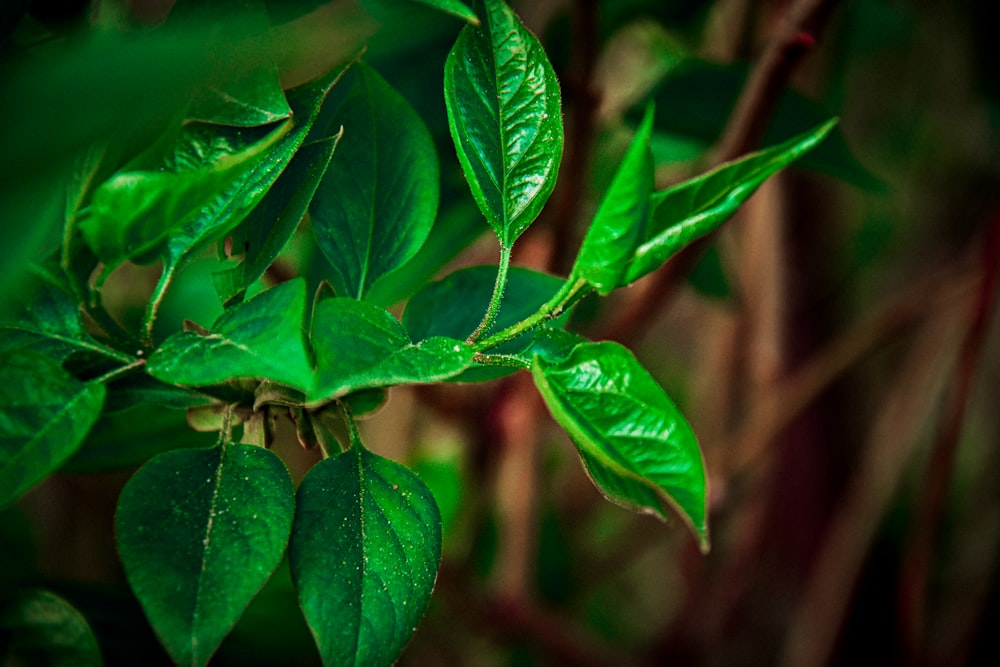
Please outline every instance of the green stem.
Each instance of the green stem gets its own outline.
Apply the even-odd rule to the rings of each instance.
[[[341,410],[343,419],[348,430],[350,445],[352,447],[364,447],[357,425],[354,419],[352,411],[347,401],[336,401]]]
[[[334,449],[331,443],[335,443],[337,448],[342,450],[343,448],[338,438],[332,433],[330,428],[324,421],[323,412],[315,410],[304,410],[303,418],[309,419],[311,424],[324,460],[330,458]]]
[[[223,415],[223,423],[219,433],[219,445],[223,447],[231,441],[232,437],[232,430],[236,405],[231,403],[226,405]]]
[[[512,247],[501,245],[501,252],[496,281],[491,299],[486,312],[482,320],[466,341],[470,345],[475,343],[482,334],[489,331],[495,323],[501,304],[504,292],[506,287],[511,256]]]
[[[477,352],[491,349],[516,338],[550,320],[559,317],[564,311],[589,292],[589,284],[583,279],[575,279],[571,276],[563,285],[558,292],[535,313],[526,319],[484,339],[474,346]]]
[[[144,316],[142,330],[142,343],[151,349],[153,346],[153,329],[156,316],[159,308],[175,274],[176,264],[172,263],[165,266],[151,296]]]
[[[496,355],[485,354],[477,352],[472,359],[476,362],[484,365],[510,367],[520,369],[526,369],[530,368],[530,364],[523,358],[513,355],[504,355],[500,354]]]
[[[109,383],[136,370],[141,368],[145,365],[146,361],[145,359],[138,359],[127,365],[111,371],[97,378],[96,381],[105,384]]]

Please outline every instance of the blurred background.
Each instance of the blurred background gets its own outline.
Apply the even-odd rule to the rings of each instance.
[[[566,143],[558,186],[542,216],[516,246],[514,263],[563,276],[647,102],[656,102],[654,149],[661,188],[838,116],[838,129],[819,149],[766,183],[723,230],[625,291],[579,304],[570,327],[590,337],[625,342],[681,406],[700,438],[710,480],[711,552],[704,556],[680,520],[668,525],[609,504],[588,480],[572,445],[550,419],[525,374],[483,384],[394,389],[385,408],[363,423],[370,448],[412,466],[433,489],[444,519],[444,560],[428,614],[400,665],[1000,665],[1000,381],[1000,352],[995,309],[1000,246],[1000,47],[986,0],[536,0],[511,3],[544,44],[562,82]],[[61,2],[2,0],[0,78],[0,308],[18,288],[25,263],[57,246],[65,178],[78,151],[111,133],[140,132],[174,109],[213,61],[248,67],[273,59],[286,88],[314,77],[366,44],[366,59],[415,106],[435,137],[442,166],[442,207],[427,248],[373,297],[400,312],[415,285],[463,266],[496,263],[498,250],[465,186],[448,131],[442,90],[444,61],[462,21],[407,0],[265,3],[271,28],[261,32],[229,23],[230,40],[212,41],[165,29],[179,9],[214,3],[130,0]],[[0,514],[0,593],[40,584],[71,600],[95,630],[106,664],[161,664],[167,661],[126,587],[114,550],[111,514],[130,469],[89,475],[60,473]],[[212,664],[310,665],[319,662],[284,566],[251,606]],[[209,279],[218,262],[211,255],[185,269],[162,311],[163,336],[189,318],[206,325],[222,310]],[[156,279],[156,266],[137,268],[107,300],[124,322],[138,316]],[[325,271],[306,225],[266,280]],[[297,448],[287,423],[276,447],[298,479],[314,458]],[[229,2],[235,17],[255,3]],[[132,438],[152,438],[131,425]]]

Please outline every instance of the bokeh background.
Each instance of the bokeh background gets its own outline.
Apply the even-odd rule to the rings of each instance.
[[[511,3],[545,46],[561,80],[567,141],[557,189],[542,216],[516,246],[514,263],[564,276],[599,199],[647,102],[656,103],[654,150],[660,187],[839,116],[837,132],[805,160],[768,181],[725,228],[627,290],[578,305],[570,327],[587,336],[625,342],[682,407],[700,438],[710,480],[712,550],[703,556],[683,525],[632,514],[600,497],[523,373],[494,383],[394,389],[386,407],[363,423],[371,448],[413,466],[434,491],[445,521],[444,559],[428,615],[401,660],[402,665],[679,665],[1000,664],[1000,353],[995,308],[1000,256],[1000,41],[986,0],[529,0]],[[375,296],[400,312],[413,285],[461,266],[496,263],[497,248],[463,181],[447,128],[442,88],[444,59],[463,24],[412,1],[266,2],[273,28],[240,33],[243,2],[230,2],[232,40],[207,44],[161,29],[182,0],[2,1],[0,71],[0,305],[18,291],[25,264],[58,242],[61,189],[78,150],[112,133],[137,132],[181,101],[210,62],[251,68],[274,59],[286,87],[310,79],[366,44],[366,59],[414,105],[434,135],[442,165],[442,203],[427,250]],[[40,584],[70,599],[94,628],[107,665],[167,662],[125,583],[113,549],[112,516],[127,471],[58,474],[0,515],[0,593]],[[318,660],[284,566],[255,600],[213,664],[312,665]],[[209,280],[217,260],[209,256],[185,269],[162,311],[163,336],[189,318],[208,325],[221,309]],[[157,275],[154,267],[133,267],[105,299],[125,323],[138,317]],[[274,282],[300,272],[321,280],[325,262],[312,246],[308,224],[265,279]],[[190,439],[181,417],[165,427],[117,426],[134,441]],[[297,449],[287,423],[276,447],[299,478],[315,456]]]

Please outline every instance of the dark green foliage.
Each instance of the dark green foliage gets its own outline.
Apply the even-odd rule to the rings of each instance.
[[[285,90],[267,50],[247,58],[252,67],[209,68],[204,77],[174,73],[166,88],[179,98],[157,109],[141,107],[121,133],[84,109],[58,151],[37,156],[16,140],[2,162],[4,176],[46,161],[67,166],[52,188],[63,193],[48,212],[63,225],[62,237],[37,219],[52,248],[25,277],[23,298],[6,298],[0,352],[0,504],[10,503],[53,472],[95,473],[141,466],[121,492],[115,524],[118,550],[128,582],[161,643],[177,664],[206,665],[286,554],[302,611],[325,664],[392,664],[405,648],[428,606],[442,551],[442,518],[429,488],[409,469],[367,450],[354,417],[379,408],[394,385],[477,382],[529,370],[549,409],[576,444],[592,480],[611,501],[665,518],[676,511],[708,548],[707,475],[695,435],[672,401],[630,351],[616,343],[594,343],[565,329],[572,307],[589,292],[607,294],[655,270],[688,242],[717,228],[765,179],[816,146],[833,129],[833,121],[664,191],[654,188],[654,111],[648,109],[593,219],[569,276],[559,277],[510,266],[512,247],[538,216],[556,185],[564,138],[560,85],[541,44],[502,0],[488,0],[475,10],[458,0],[420,0],[459,32],[443,66],[444,106],[458,161],[471,196],[437,221],[441,176],[435,139],[411,104],[359,56],[346,57],[309,83]],[[222,259],[211,277],[222,314],[212,324],[191,322],[162,341],[154,335],[157,312],[179,271],[211,250]],[[27,604],[54,609],[30,635],[84,664],[100,664],[81,618],[55,597],[5,608],[4,627],[23,622]],[[291,418],[300,443],[323,452],[294,495],[287,468],[270,447],[276,418]],[[160,275],[142,314],[109,312],[102,299],[122,281],[138,266],[160,262]],[[433,275],[477,236],[474,202],[499,241],[500,264],[462,269],[429,283]],[[298,19],[323,3],[251,3],[233,31],[243,37],[266,30],[265,10],[275,24]],[[178,2],[177,34],[192,39],[213,33],[199,24],[217,8]],[[11,81],[51,71],[70,78],[74,70],[51,63],[14,70]],[[141,93],[146,87],[127,66],[111,75],[111,82]],[[96,69],[109,56],[103,43],[87,47],[81,69]],[[77,628],[73,647],[49,638],[55,626]],[[149,50],[130,48],[145,61],[169,50],[154,40]],[[401,321],[383,306],[410,296]],[[24,196],[8,208],[22,225],[27,216]],[[313,245],[327,265],[302,268]],[[35,249],[15,247],[10,255],[22,263]],[[68,105],[76,88],[69,87],[53,100]],[[28,102],[43,92],[26,85]]]

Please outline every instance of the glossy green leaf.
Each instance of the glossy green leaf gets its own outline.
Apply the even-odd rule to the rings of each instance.
[[[232,72],[223,80],[210,84],[192,104],[187,113],[188,119],[231,126],[251,127],[263,125],[285,119],[292,113],[281,86],[277,68],[271,64],[254,67],[242,62],[240,70]]]
[[[311,339],[316,359],[315,383],[307,396],[309,403],[321,403],[361,390],[407,383],[428,383],[440,381],[458,374],[470,367],[473,355],[472,349],[459,340],[445,337],[433,337],[414,343],[403,327],[389,312],[367,303],[348,298],[339,297],[321,300],[314,308]]]
[[[615,343],[580,343],[563,361],[551,362],[536,356],[532,371],[536,384],[552,414],[573,440],[594,482],[608,498],[625,506],[666,518],[666,505],[672,505],[695,531],[703,548],[708,546],[707,505],[707,485],[703,459],[693,432],[683,416],[663,390],[627,349]]]
[[[243,253],[244,259],[238,266],[213,275],[213,283],[223,301],[228,302],[242,298],[248,287],[261,277],[278,256],[292,237],[308,207],[325,172],[341,135],[305,145],[299,148],[291,162],[260,203],[233,233],[233,253]]]
[[[349,95],[334,117],[344,128],[344,135],[311,205],[312,226],[319,246],[331,265],[330,281],[339,295],[362,298],[374,282],[412,257],[427,238],[436,215],[439,192],[439,170],[436,152],[428,130],[410,105],[372,69],[364,65],[357,67],[357,77]]]
[[[168,239],[162,252],[166,271],[179,266],[199,249],[222,238],[242,221],[245,217],[264,197],[292,159],[297,150],[311,134],[327,95],[354,60],[339,65],[323,76],[288,92],[287,98],[294,115],[290,121],[294,126],[273,149],[235,184],[220,194],[188,224],[181,227]],[[325,139],[332,135],[323,134],[314,139]]]
[[[79,304],[65,291],[56,278],[40,269],[35,269],[37,284],[27,289],[22,306],[9,321],[0,324],[0,350],[29,349],[62,362],[76,354],[87,354],[126,363],[134,360],[130,356],[101,344],[92,337],[84,326]]]
[[[150,375],[164,382],[193,387],[220,384],[236,378],[267,379],[302,390],[310,385],[312,372],[304,337],[304,327],[306,300],[304,279],[298,278],[264,291],[248,301],[228,309],[213,325],[209,336],[192,332],[182,332],[169,337],[148,360],[147,369]]]
[[[31,589],[20,593],[0,608],[0,637],[5,638],[0,647],[0,657],[5,665],[44,665],[48,667],[101,667],[103,661],[99,645],[90,626],[82,614],[63,598],[47,590]]]
[[[689,58],[669,72],[652,93],[657,109],[655,125],[658,132],[682,142],[696,142],[706,149],[718,140],[740,95],[746,86],[749,70],[745,64],[725,65]],[[832,175],[860,188],[876,191],[884,190],[886,186],[857,159],[841,129],[835,128],[824,142],[802,158],[799,166]],[[791,89],[781,91],[770,122],[760,144],[765,146],[782,143],[822,123],[832,115],[829,109]]]
[[[164,240],[203,216],[206,209],[217,207],[225,192],[230,197],[239,192],[238,184],[246,179],[267,158],[268,152],[292,127],[289,122],[268,132],[246,131],[205,124],[195,124],[183,127],[173,141],[164,141],[168,146],[157,145],[105,181],[94,193],[89,209],[78,225],[86,241],[102,261],[113,266],[132,258],[151,262],[150,252],[155,251]]]
[[[305,477],[298,491],[295,521],[289,546],[290,568],[304,614],[317,643],[324,665],[390,665],[396,660],[415,631],[431,595],[441,556],[441,521],[438,508],[427,486],[407,468],[357,447],[317,464]]]
[[[466,4],[460,0],[414,0],[414,1],[440,10],[474,24],[478,24],[479,20],[475,12]]]
[[[553,70],[541,45],[502,0],[486,0],[484,21],[478,26],[465,26],[448,56],[445,67],[445,97],[451,133],[463,169],[477,203],[503,246],[509,247],[537,216],[553,189],[563,148],[563,134],[559,86]]]
[[[605,295],[620,285],[622,276],[638,245],[644,238],[650,215],[650,197],[654,184],[654,164],[650,141],[653,119],[653,108],[649,107],[610,185],[601,202],[584,240],[573,269],[573,275],[584,279],[600,293]]]
[[[743,202],[747,200],[767,178],[793,162],[819,144],[837,123],[836,118],[786,142],[722,165],[705,174],[652,195],[651,204],[653,211],[645,238],[635,251],[633,259],[625,271],[621,285],[629,284],[659,267],[671,256],[693,240],[714,230],[729,218]]]
[[[167,452],[152,459],[129,480],[121,494],[115,521],[118,549],[128,582],[162,644],[178,665],[204,666],[281,560],[291,531],[294,509],[294,494],[288,471],[276,455],[259,447],[229,444],[208,449]]]
[[[83,383],[67,373],[53,359],[33,353],[0,353],[0,506],[7,504],[59,467],[78,448],[100,414],[105,395],[105,387],[98,382]]]
[[[477,327],[491,297],[496,277],[496,266],[476,266],[457,271],[425,287],[408,302],[402,321],[405,328],[416,341],[436,336],[444,336],[463,341]],[[508,281],[502,308],[494,325],[487,334],[501,330],[531,316],[558,291],[564,281],[559,278],[520,267],[512,267],[508,275]],[[452,379],[460,381],[484,381],[514,372],[514,368],[487,366],[476,363],[470,370]],[[523,354],[530,362],[533,333],[528,333],[489,351],[493,354]],[[559,326],[568,319],[568,313],[551,325]]]

